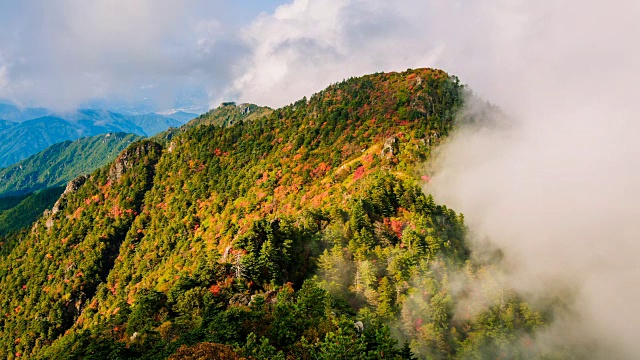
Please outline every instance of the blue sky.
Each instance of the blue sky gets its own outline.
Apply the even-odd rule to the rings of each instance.
[[[230,6],[233,10],[232,12],[236,15],[238,20],[242,23],[249,23],[258,15],[263,12],[271,13],[280,5],[286,3],[286,1],[278,0],[240,0],[236,1],[232,1]]]

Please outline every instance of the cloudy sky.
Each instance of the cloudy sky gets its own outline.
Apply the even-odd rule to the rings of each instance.
[[[152,100],[159,108],[172,106],[175,98],[185,101],[192,98],[201,106],[207,107],[209,101],[220,97],[235,77],[240,61],[253,51],[242,36],[243,29],[249,27],[261,13],[272,13],[280,3],[272,0],[219,1],[215,0],[91,0],[2,0],[0,7],[0,98],[10,99],[20,104],[68,110],[94,99],[135,102],[145,98]]]
[[[375,72],[437,65],[457,74],[480,90],[492,88],[490,66],[495,65],[497,48],[522,37],[530,36],[528,23],[540,20],[548,9],[526,5],[525,1],[419,0],[376,1],[372,0],[225,0],[2,0],[0,6],[0,98],[11,99],[19,104],[69,110],[95,99],[105,99],[112,102],[135,102],[146,99],[160,109],[191,102],[206,108],[225,100],[245,101],[275,107],[290,103],[347,77]]]

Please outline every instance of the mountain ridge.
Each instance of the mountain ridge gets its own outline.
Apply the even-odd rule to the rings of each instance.
[[[17,245],[0,258],[0,310],[12,316],[0,317],[0,356],[28,356],[38,358],[186,358],[195,352],[206,358],[335,358],[339,357],[413,359],[413,352],[421,358],[520,357],[528,350],[521,346],[544,321],[543,315],[520,300],[516,293],[497,288],[488,265],[470,262],[463,216],[435,202],[423,192],[422,165],[433,149],[452,130],[466,90],[457,79],[438,69],[417,69],[399,73],[381,73],[349,79],[292,104],[249,119],[228,117],[225,111],[242,115],[242,107],[226,104],[209,114],[212,124],[198,124],[198,119],[178,130],[172,129],[154,139],[135,142],[112,162],[66,190],[55,209],[37,221],[30,233],[16,234],[6,242]],[[489,307],[475,308],[468,298],[477,279],[487,278],[480,294]],[[462,289],[451,288],[449,274],[459,275]]]
[[[73,141],[69,140],[55,144],[40,152],[5,168],[0,169],[0,197],[30,193],[47,187],[60,186],[80,175],[92,172],[97,168],[105,165],[112,160],[131,143],[142,138],[136,135],[124,133],[108,133],[86,138],[81,138]]]

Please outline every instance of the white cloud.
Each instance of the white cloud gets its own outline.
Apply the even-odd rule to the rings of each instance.
[[[461,71],[463,81],[469,81],[494,103],[504,106],[516,118],[513,126],[506,129],[464,127],[443,150],[439,172],[432,188],[439,200],[464,213],[477,232],[488,236],[502,248],[513,267],[513,285],[541,297],[558,281],[577,286],[579,291],[574,310],[579,315],[557,323],[562,329],[555,341],[561,343],[582,338],[583,345],[604,344],[621,353],[592,353],[590,358],[633,358],[640,350],[636,338],[640,330],[639,290],[640,274],[637,258],[640,248],[637,234],[640,194],[640,152],[637,145],[637,135],[640,131],[637,83],[640,79],[636,65],[640,60],[640,52],[630,34],[640,31],[640,6],[634,1],[618,1],[614,3],[551,1],[524,3],[511,8],[498,0],[486,3],[490,20],[498,24],[520,19],[509,25],[510,31],[500,35],[477,31],[470,46],[484,68],[480,73],[474,65]],[[451,58],[446,61],[454,65],[458,60]]]
[[[504,130],[464,128],[443,151],[441,167],[432,189],[441,201],[466,214],[475,231],[487,235],[503,248],[514,267],[513,286],[540,296],[559,281],[579,286],[580,292],[574,308],[580,314],[556,325],[563,326],[557,342],[600,340],[630,358],[640,350],[634,338],[640,331],[640,307],[637,301],[640,275],[637,221],[640,216],[640,153],[636,139],[640,131],[638,93],[640,53],[631,34],[640,33],[640,3],[630,0],[603,2],[489,0],[485,1],[415,0],[381,1],[365,0],[297,0],[257,19],[242,35],[252,50],[250,58],[237,68],[239,74],[229,91],[241,100],[274,106],[287,104],[344,78],[374,72],[429,66],[439,67],[457,75],[485,98],[503,107],[516,118],[514,125]]]
[[[229,44],[234,35],[216,23],[226,14],[216,10],[222,1],[116,0],[98,0],[89,2],[77,0],[38,0],[19,5],[5,3],[7,17],[23,20],[5,22],[5,31],[16,35],[0,37],[0,48],[10,61],[7,68],[8,87],[13,98],[62,110],[70,109],[91,98],[115,98],[137,100],[141,97],[140,87],[151,83],[157,86],[153,90],[145,89],[146,93],[161,103],[170,103],[177,92],[189,87],[206,88],[222,87],[228,79],[229,68],[226,59],[243,51],[241,43]]]
[[[8,88],[7,87],[9,83],[7,79],[7,66],[5,65],[0,65],[0,94],[2,91],[2,89]]]
[[[460,76],[470,83],[489,93],[500,86],[491,82],[491,71],[511,62],[512,55],[500,47],[516,38],[531,36],[523,26],[533,20],[526,12],[522,1],[500,1],[398,0],[392,1],[358,0],[297,0],[279,7],[273,14],[264,14],[242,32],[242,37],[251,50],[251,56],[237,67],[238,75],[225,96],[238,96],[241,100],[274,106],[282,106],[326,87],[329,83],[353,76],[382,71],[397,71],[420,67],[438,67]]]
[[[298,0],[286,5],[280,6],[273,14],[261,16],[241,34],[252,50],[252,56],[238,67],[238,76],[226,96],[238,96],[240,100],[273,106],[282,106],[326,87],[329,83],[372,72],[397,70],[428,65],[432,63],[440,49],[437,42],[424,36],[424,25],[411,7],[416,1],[405,2],[407,6],[398,6],[398,2],[385,2],[354,0],[330,0],[324,1]]]

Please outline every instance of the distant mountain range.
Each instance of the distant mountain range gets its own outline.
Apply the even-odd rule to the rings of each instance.
[[[42,108],[21,108],[15,105],[11,104],[4,103],[0,103],[0,118],[9,121],[16,122],[20,122],[40,117],[46,116],[51,114],[52,112],[46,109]]]
[[[108,111],[87,109],[78,111],[66,120],[51,116],[47,116],[18,123],[0,120],[0,131],[12,128],[21,130],[16,134],[21,138],[34,140],[25,142],[25,145],[32,145],[58,137],[74,137],[76,132],[99,132],[105,129],[122,128],[132,133],[119,132],[103,134],[55,143],[43,150],[5,168],[0,168],[0,237],[25,227],[34,222],[45,209],[51,208],[64,189],[64,184],[82,175],[88,174],[114,160],[116,156],[134,142],[143,138],[143,134],[156,134],[157,140],[166,139],[199,125],[230,126],[240,121],[250,121],[272,113],[272,109],[251,104],[224,103],[218,107],[198,117],[190,113],[178,112],[167,115],[152,113],[140,115],[124,115]]]
[[[70,114],[59,116],[46,109],[38,108],[21,108],[8,104],[0,104],[0,167],[6,167],[39,152],[54,144],[68,140],[75,140],[79,138],[114,132],[124,132],[142,136],[152,136],[169,128],[180,126],[198,115],[184,112],[178,112],[168,115],[153,113],[149,113],[141,115],[126,115],[105,110],[83,109]]]
[[[37,219],[45,209],[51,208],[65,188],[65,184],[81,175],[90,173],[114,160],[118,154],[137,140],[143,139],[138,135],[123,133],[109,133],[91,137],[83,138],[73,141],[66,141],[52,145],[46,149],[4,169],[0,169],[0,236],[27,226]]]
[[[25,195],[0,198],[0,237],[17,230],[27,227],[40,217],[46,209],[50,209],[58,199],[64,190],[65,186],[45,189],[37,192]]]
[[[24,153],[40,147],[58,138],[73,138],[83,134],[122,129],[129,132],[114,132],[55,143],[32,155],[0,170],[0,236],[26,227],[37,219],[45,209],[51,208],[64,189],[64,184],[82,175],[88,174],[114,160],[116,156],[134,142],[142,139],[144,135],[154,135],[155,140],[162,142],[190,129],[202,125],[211,125],[223,127],[231,126],[241,121],[247,122],[271,114],[273,109],[252,104],[238,104],[228,102],[199,116],[185,112],[166,114],[149,113],[140,115],[126,115],[104,110],[84,109],[70,115],[65,119],[48,115],[16,122],[0,120],[0,132],[5,131],[0,148],[5,150],[5,159],[11,159],[6,155]],[[31,109],[21,110],[10,105],[0,104],[6,113],[12,113],[11,119],[23,119],[29,114],[47,114],[45,109]]]
[[[18,196],[50,187],[63,185],[80,175],[91,173],[96,169],[109,163],[122,151],[135,141],[141,139],[141,136],[119,132],[121,133],[110,133],[83,138],[73,141],[68,140],[51,146],[42,151],[16,163],[0,170],[0,198],[8,196]]]

